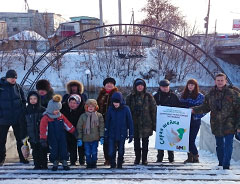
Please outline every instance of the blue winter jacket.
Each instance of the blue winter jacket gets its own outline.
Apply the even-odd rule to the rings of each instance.
[[[18,123],[19,123],[23,120],[25,111],[26,109],[26,101],[23,90],[21,88],[19,85],[20,84],[14,84],[14,85],[7,82],[5,78],[1,78],[0,81],[0,125],[12,125]]]
[[[129,137],[133,137],[134,132],[133,127],[133,122],[131,113],[129,107],[126,105],[121,93],[120,92],[116,92],[112,95],[111,100],[111,104],[108,109],[107,114],[105,125],[105,139],[115,139],[113,140],[118,141],[124,139],[126,139],[129,135]],[[115,108],[112,101],[114,100],[112,99],[116,99],[120,101],[120,106],[119,108]],[[129,130],[129,134],[128,132]]]
[[[194,106],[198,106],[202,104],[204,101],[204,96],[203,94],[199,92],[199,93],[196,99],[193,99],[189,97],[185,99],[181,98],[180,101],[181,102],[183,107],[189,108]],[[206,115],[207,114],[192,114],[193,120],[198,120],[202,118],[202,117]]]

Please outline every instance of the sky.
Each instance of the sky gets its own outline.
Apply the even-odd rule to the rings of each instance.
[[[51,12],[60,14],[67,19],[73,16],[86,16],[99,17],[99,0],[69,0],[65,1],[53,0],[27,0],[29,5],[30,9],[37,9],[41,12]],[[233,19],[240,19],[240,0],[211,0],[210,21],[209,28],[209,32],[214,32],[215,28],[215,22],[217,22],[216,29],[218,33],[237,33],[236,31],[232,31],[232,25]],[[196,22],[197,27],[200,32],[205,32],[204,27],[204,18],[207,14],[208,0],[170,0],[173,5],[177,6],[188,22],[192,25]],[[146,0],[122,0],[122,17],[123,23],[130,23],[132,12],[134,9],[135,21],[136,23],[141,21],[145,15],[141,10],[146,4]],[[118,23],[118,0],[102,0],[103,4],[103,18],[105,23]],[[0,12],[25,12],[25,5],[24,0],[10,0],[4,1],[2,0],[0,8]]]

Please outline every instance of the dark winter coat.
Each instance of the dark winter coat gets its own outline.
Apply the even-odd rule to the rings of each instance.
[[[23,90],[22,89],[18,83],[17,85],[17,83],[13,85],[8,82],[7,81],[5,78],[1,78],[0,83],[0,125],[12,125],[20,122],[23,120],[26,108],[26,101]]]
[[[66,94],[63,96],[62,103],[64,102],[68,102],[67,101],[71,94],[73,94],[71,90],[71,86],[74,85],[76,85],[78,87],[78,91],[77,94],[80,95],[81,99],[81,101],[83,101],[85,103],[87,99],[86,93],[85,95],[84,92],[84,87],[82,83],[76,80],[72,80],[68,82],[66,86],[66,88],[67,94]]]
[[[33,91],[30,91],[27,98],[28,105],[26,110],[26,114],[27,128],[27,135],[29,136],[30,140],[30,142],[35,144],[39,142],[40,138],[40,122],[43,115],[42,115],[45,110],[45,108],[41,106],[40,97],[37,92]],[[33,94],[37,96],[38,99],[37,104],[30,104],[30,96],[34,95]]]
[[[186,99],[181,98],[180,101],[182,105],[182,107],[191,108],[189,107],[197,106],[201,105],[204,101],[204,96],[203,94],[199,92],[197,97],[198,98],[194,99],[189,95]],[[192,119],[194,120],[198,120],[202,118],[205,114],[192,114]]]
[[[153,97],[150,93],[146,92],[146,84],[144,80],[143,79],[144,85],[144,91],[142,92],[137,92],[137,90],[135,84],[136,80],[140,80],[136,78],[133,85],[133,89],[132,93],[128,95],[126,99],[126,103],[130,108],[132,114],[134,125],[134,137],[137,138],[145,138],[152,135],[153,134],[153,130],[156,130],[156,103]]]
[[[204,103],[201,105],[193,108],[195,114],[200,114],[207,113],[211,111],[210,117],[210,121],[212,133],[216,136],[224,136],[230,134],[234,134],[236,127],[240,127],[240,120],[239,116],[240,108],[240,93],[232,89],[227,86],[224,87],[221,91],[215,86],[205,97]]]
[[[100,112],[103,116],[104,118],[104,120],[109,106],[110,105],[111,97],[113,94],[113,93],[118,91],[118,88],[117,87],[113,87],[115,88],[109,93],[107,93],[105,88],[102,88],[100,91],[99,95],[97,99],[97,101],[99,108],[98,112]]]
[[[167,93],[161,91],[159,87],[159,89],[158,92],[154,95],[154,99],[155,99],[157,105],[172,107],[181,107],[181,104],[176,94],[174,94],[171,90]]]
[[[109,106],[106,119],[105,128],[105,138],[108,139],[112,139],[116,141],[125,140],[129,135],[129,137],[133,137],[134,134],[133,129],[133,122],[131,113],[129,108],[126,104],[121,94],[122,93],[116,92],[112,95],[112,99],[118,99],[120,102],[120,106],[119,108],[115,108],[112,102],[110,106]]]
[[[41,106],[45,107],[46,108],[47,108],[48,103],[52,98],[54,94],[54,92],[52,88],[48,91],[47,90],[47,94],[43,96],[39,96],[41,97]]]

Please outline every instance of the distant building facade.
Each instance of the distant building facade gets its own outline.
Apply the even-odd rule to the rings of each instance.
[[[11,36],[25,30],[31,30],[36,32],[42,36],[46,38],[51,35],[55,33],[56,29],[58,28],[61,23],[66,22],[66,20],[59,14],[51,13],[45,12],[47,13],[41,13],[36,10],[28,10],[28,12],[27,13],[7,12],[0,12],[0,21],[5,21],[7,25],[7,32],[8,36]]]
[[[7,23],[4,21],[0,21],[0,40],[3,40],[8,38],[7,29]]]

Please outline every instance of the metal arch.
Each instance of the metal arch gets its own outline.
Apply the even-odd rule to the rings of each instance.
[[[46,55],[52,51],[57,50],[57,47],[76,36],[80,36],[81,43],[74,46],[64,51],[59,55],[56,57],[44,67],[36,78],[31,85],[29,89],[32,89],[37,80],[38,80],[50,65],[60,58],[66,53],[77,47],[93,41],[111,37],[125,37],[127,36],[132,37],[130,36],[139,37],[143,37],[152,39],[160,41],[170,45],[182,51],[193,58],[195,60],[214,78],[214,75],[210,72],[208,68],[203,65],[198,59],[191,54],[176,45],[171,43],[167,41],[162,40],[158,38],[157,38],[155,34],[153,36],[143,35],[141,34],[142,32],[142,28],[150,28],[155,30],[162,31],[171,35],[173,35],[187,42],[191,45],[192,45],[200,51],[215,64],[215,65],[221,72],[225,73],[224,71],[214,59],[202,49],[198,46],[189,40],[173,32],[160,28],[157,27],[140,24],[122,24],[120,25],[129,26],[135,26],[139,28],[140,30],[140,34],[119,34],[120,35],[113,34],[106,36],[95,38],[90,40],[86,40],[84,37],[84,33],[86,33],[90,31],[109,27],[111,28],[115,26],[119,26],[119,24],[113,24],[109,25],[106,25],[88,29],[77,33],[60,41],[50,48],[42,55],[41,55],[28,71],[21,82],[20,84],[22,87],[28,78],[31,72],[39,63]],[[228,77],[227,75],[227,79],[230,85],[232,83]]]

